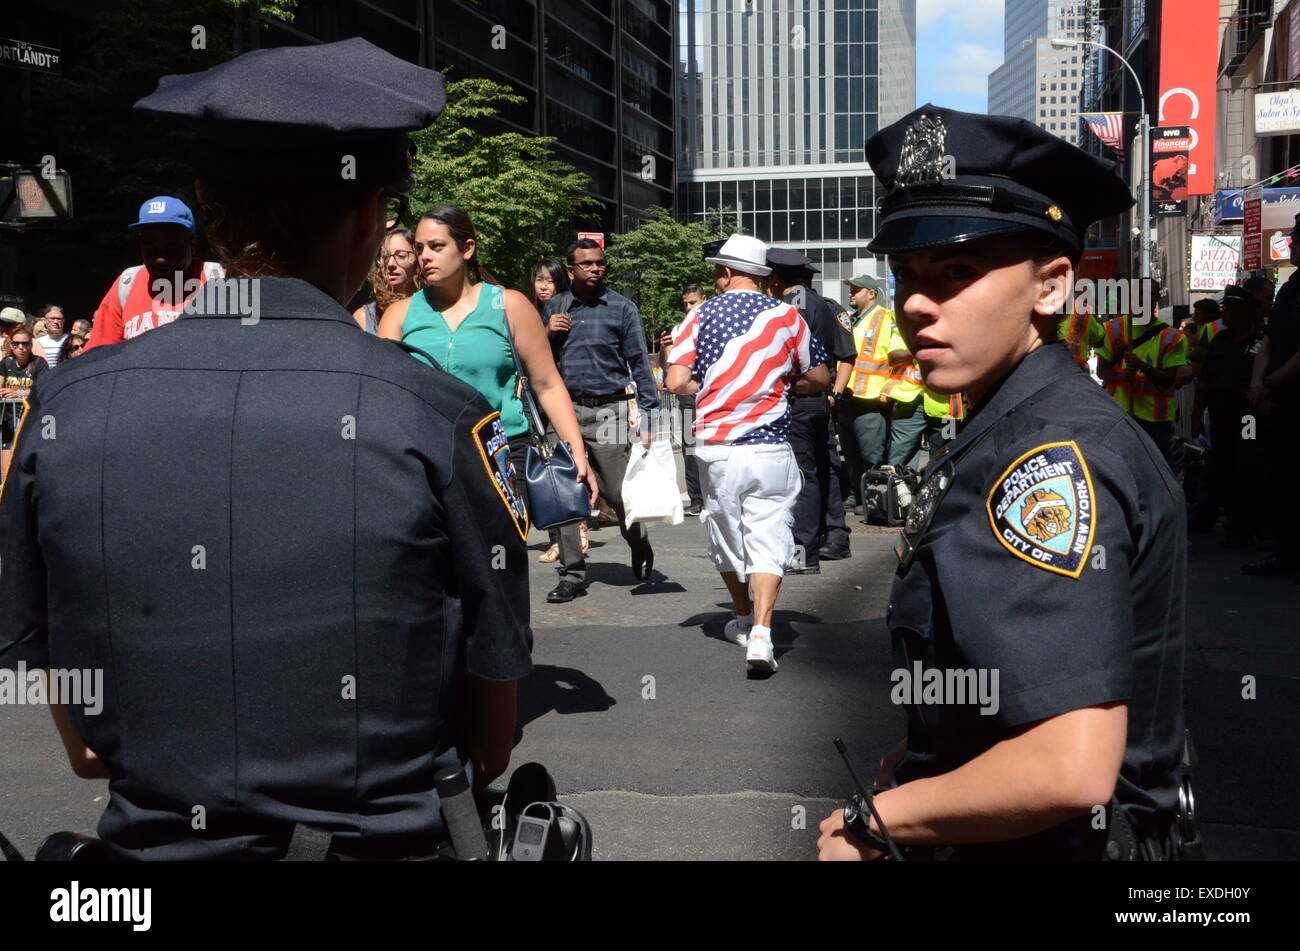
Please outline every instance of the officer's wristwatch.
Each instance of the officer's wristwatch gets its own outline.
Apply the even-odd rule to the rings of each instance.
[[[845,826],[849,833],[861,843],[867,845],[875,850],[888,854],[889,850],[888,843],[869,829],[870,813],[859,795],[855,792],[844,809],[844,816]]]

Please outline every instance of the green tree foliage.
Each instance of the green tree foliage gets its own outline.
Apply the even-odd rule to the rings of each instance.
[[[437,204],[453,204],[468,212],[478,235],[478,258],[504,285],[527,291],[533,267],[539,260],[556,255],[556,249],[543,230],[574,219],[600,204],[582,191],[590,180],[571,166],[554,158],[550,148],[556,139],[509,132],[484,136],[481,123],[497,115],[503,106],[522,103],[526,100],[507,86],[482,78],[466,78],[448,83],[448,107],[429,129],[412,134],[419,150],[414,167],[417,183],[412,195],[412,209],[417,215]]]
[[[714,266],[703,260],[701,244],[737,233],[736,216],[727,209],[710,209],[705,220],[683,223],[673,218],[671,212],[660,206],[649,209],[651,217],[626,234],[613,236],[606,253],[610,266],[608,282],[614,289],[637,302],[651,340],[681,318],[681,289],[694,282],[712,293]]]

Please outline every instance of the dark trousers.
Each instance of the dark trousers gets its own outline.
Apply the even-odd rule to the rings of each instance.
[[[1243,426],[1242,418],[1251,411],[1244,402],[1239,405],[1221,408],[1211,407],[1210,432],[1212,447],[1209,458],[1210,491],[1204,501],[1206,508],[1196,514],[1205,525],[1212,526],[1216,520],[1218,506],[1223,505],[1227,511],[1226,528],[1230,536],[1249,537],[1254,535],[1257,526],[1252,524],[1252,507],[1257,504],[1253,490],[1257,468],[1257,439],[1242,439]]]
[[[648,542],[648,536],[643,523],[634,523],[630,529],[624,525],[625,512],[621,492],[621,488],[631,451],[625,413],[619,413],[619,404],[613,403],[598,407],[574,406],[587,454],[587,461],[596,477],[600,494],[617,516],[621,536],[634,549]],[[582,554],[578,522],[561,528],[559,534],[560,556],[556,566],[561,578],[581,584],[585,582],[586,560]]]
[[[1300,555],[1295,544],[1300,532],[1300,505],[1292,504],[1289,500],[1300,465],[1300,404],[1278,408],[1267,414],[1255,412],[1264,460],[1262,493],[1275,502],[1268,512],[1265,534],[1275,539],[1274,551],[1280,561],[1300,567]]]
[[[828,421],[826,439],[829,477],[825,503],[825,533],[820,544],[846,548],[850,548],[850,535],[845,519],[844,496],[844,463],[840,452],[838,438],[834,421],[828,413]]]
[[[694,452],[693,430],[695,418],[695,395],[677,395],[676,400],[681,416],[681,428],[686,488],[691,506],[702,506],[703,498],[700,482],[698,461]]]
[[[1151,422],[1134,417],[1136,423],[1143,429],[1156,445],[1172,471],[1177,475],[1173,453],[1175,426],[1174,422]]]
[[[803,479],[803,485],[794,502],[792,532],[795,545],[795,563],[811,568],[819,563],[819,547],[827,529],[827,503],[833,494],[829,455],[829,431],[831,424],[829,405],[824,394],[813,397],[796,397],[791,404],[789,441]]]

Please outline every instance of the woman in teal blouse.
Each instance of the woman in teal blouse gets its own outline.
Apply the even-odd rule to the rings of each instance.
[[[478,263],[476,234],[471,220],[461,209],[444,205],[429,210],[420,218],[415,231],[415,248],[426,287],[415,295],[390,306],[381,317],[378,336],[404,341],[432,355],[444,370],[476,388],[499,413],[519,479],[519,489],[526,494],[527,486],[522,474],[529,438],[529,424],[518,391],[518,376],[511,353],[509,332],[539,406],[550,420],[560,438],[571,445],[580,480],[587,483],[593,502],[598,490],[587,464],[583,441],[570,397],[555,365],[547,335],[538,312],[523,294],[497,285]]]

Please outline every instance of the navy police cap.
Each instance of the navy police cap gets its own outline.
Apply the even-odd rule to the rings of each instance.
[[[195,132],[199,178],[299,192],[324,188],[396,184],[409,177],[411,144],[406,133],[429,126],[446,106],[445,81],[441,73],[401,60],[360,37],[333,43],[257,50],[198,73],[162,76],[157,90],[134,105],[140,111],[179,119]]]
[[[766,259],[768,266],[783,272],[798,272],[819,273],[819,269],[808,256],[796,250],[785,248],[774,248],[769,248]]]
[[[887,193],[879,203],[877,233],[867,248],[874,253],[899,253],[1006,234],[1036,232],[1056,238],[1069,249],[1081,250],[1088,225],[1131,208],[1133,199],[1114,162],[1095,157],[1024,119],[967,113],[927,104],[871,136],[865,144],[866,158]]]

